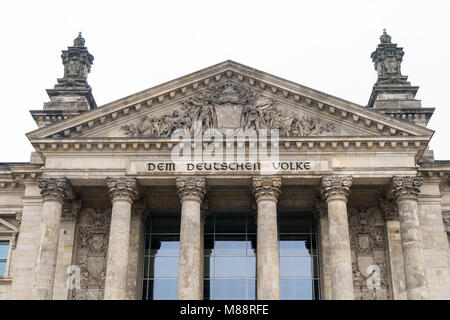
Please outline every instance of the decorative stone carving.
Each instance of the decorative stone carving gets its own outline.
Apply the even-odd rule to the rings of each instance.
[[[67,219],[75,220],[77,217],[82,207],[82,200],[74,200],[72,201],[64,202],[62,214],[62,218]]]
[[[206,193],[206,179],[203,177],[177,177],[176,180],[176,185],[178,190],[178,194],[181,201],[188,200],[195,200],[200,202],[203,200]]]
[[[80,289],[72,289],[72,299],[79,300],[103,299],[106,271],[106,260],[108,245],[110,225],[110,213],[111,209],[97,208],[85,208],[80,214],[76,247],[76,265],[80,268],[81,278]]]
[[[137,184],[136,179],[132,178],[122,177],[117,178],[106,178],[106,184],[109,190],[108,192],[110,197],[112,201],[119,200],[124,200],[133,203],[136,198],[137,194]]]
[[[82,37],[80,32],[78,36],[74,41],[74,46],[70,47],[66,50],[62,51],[62,59],[64,67],[64,76],[62,79],[58,79],[58,83],[54,88],[71,87],[90,87],[87,83],[87,76],[91,69],[94,58],[88,51],[85,45],[85,41]]]
[[[17,225],[20,226],[20,225],[22,221],[22,212],[16,212],[15,218],[16,218]]]
[[[252,180],[253,193],[257,202],[261,200],[270,200],[277,201],[281,193],[281,187],[282,181],[280,177],[274,177],[262,176],[260,177],[253,177]]]
[[[423,180],[421,177],[413,176],[394,176],[392,180],[392,194],[396,200],[411,199],[417,200],[420,193],[420,187],[422,184]]]
[[[199,128],[193,128],[201,125],[202,131],[216,129],[223,133],[228,129],[236,131],[243,130],[278,129],[280,136],[306,136],[329,135],[335,131],[334,125],[310,116],[286,115],[278,107],[276,101],[259,95],[255,92],[244,87],[234,84],[230,81],[225,84],[215,85],[183,101],[181,107],[166,115],[152,118],[144,116],[135,124],[128,124],[121,127],[127,137],[169,137],[176,129],[180,129],[192,135],[198,133]]]
[[[407,81],[407,77],[401,74],[401,65],[404,53],[403,48],[399,48],[396,44],[391,43],[391,36],[388,35],[384,29],[383,34],[380,38],[381,43],[378,46],[376,50],[372,53],[371,57],[378,75],[377,85],[384,84],[410,84]]]
[[[352,176],[342,176],[344,177],[336,176],[330,177],[323,177],[321,181],[321,185],[320,190],[322,198],[327,201],[335,197],[342,198],[347,202],[350,192],[350,188],[352,184]]]
[[[74,193],[71,186],[70,182],[65,178],[40,178],[36,181],[38,181],[38,185],[41,190],[41,195],[44,201],[58,201],[62,203],[66,200],[72,200],[74,197]]]
[[[386,221],[387,220],[398,220],[399,218],[398,209],[397,205],[393,200],[385,199],[380,199],[379,204],[380,208],[384,213]]]
[[[387,266],[384,243],[386,238],[381,211],[377,207],[365,208],[353,208],[349,207],[348,212],[350,239],[350,245],[352,253],[352,264],[353,282],[356,299],[367,300],[389,299],[389,294],[387,276]]]
[[[450,212],[444,212],[442,213],[443,219],[445,230],[449,236],[450,234]]]

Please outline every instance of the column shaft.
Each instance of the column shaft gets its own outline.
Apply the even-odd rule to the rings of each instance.
[[[322,196],[327,202],[328,213],[329,243],[331,277],[332,295],[332,300],[354,300],[352,268],[349,232],[347,210],[347,200],[349,195],[352,182],[352,177],[327,177],[322,179]]]
[[[186,178],[177,178],[176,182],[181,203],[180,251],[179,256],[178,295],[178,299],[183,300],[201,300],[203,297],[203,251],[203,235],[201,203],[206,192],[206,178],[188,177]]]
[[[420,190],[419,188],[422,183],[422,179],[418,177],[403,176],[403,177],[393,177],[393,194],[397,202],[400,224],[400,228],[405,276],[406,291],[408,300],[414,300],[429,299],[429,294],[425,277],[424,256],[423,257],[422,238],[418,214],[418,206],[417,201]]]
[[[131,178],[119,178],[113,179],[107,178],[107,185],[109,189],[109,193],[112,200],[112,210],[110,232],[108,247],[106,275],[105,282],[105,289],[104,300],[123,300],[127,299],[127,279],[128,259],[130,236],[131,206],[136,197],[136,180]]]
[[[47,300],[52,299],[54,283],[60,227],[63,202],[67,198],[71,198],[72,194],[69,182],[64,178],[50,178],[46,179],[39,179],[38,184],[41,189],[41,193],[43,200],[41,223],[38,240],[35,266],[33,276],[31,299],[40,300]]]
[[[257,205],[257,300],[280,300],[280,295],[279,253],[278,242],[277,213],[277,203],[281,190],[281,178],[273,177],[255,177],[253,180],[253,189]]]

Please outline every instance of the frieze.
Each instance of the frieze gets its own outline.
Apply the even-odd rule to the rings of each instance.
[[[213,86],[204,91],[182,101],[178,109],[158,117],[142,116],[136,124],[123,125],[121,129],[127,137],[170,137],[178,129],[190,135],[198,134],[200,129],[202,134],[207,130],[217,130],[224,134],[229,130],[236,133],[240,131],[264,129],[268,130],[277,129],[280,136],[294,137],[307,136],[319,136],[332,135],[336,130],[334,124],[326,122],[318,118],[306,115],[302,115],[287,112],[278,106],[277,101],[264,97],[253,91],[229,82],[225,84]]]

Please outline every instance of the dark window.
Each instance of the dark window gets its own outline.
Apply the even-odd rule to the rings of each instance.
[[[308,300],[319,299],[319,283],[318,254],[316,244],[316,227],[313,216],[307,213],[299,213],[293,214],[279,213],[278,217],[279,239],[280,269],[280,298],[286,300]]]
[[[143,284],[142,298],[145,300],[168,300],[177,299],[179,243],[180,218],[178,214],[166,214],[162,215],[153,215],[149,216],[146,222],[144,234],[144,239]]]

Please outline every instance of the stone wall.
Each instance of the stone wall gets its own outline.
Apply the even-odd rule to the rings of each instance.
[[[421,188],[421,193],[419,199],[419,216],[423,241],[423,249],[425,262],[425,274],[431,299],[450,299],[450,285],[449,258],[448,254],[449,248],[447,236],[445,231],[442,213],[442,197],[439,187],[439,179],[435,181],[428,177],[424,182]]]

